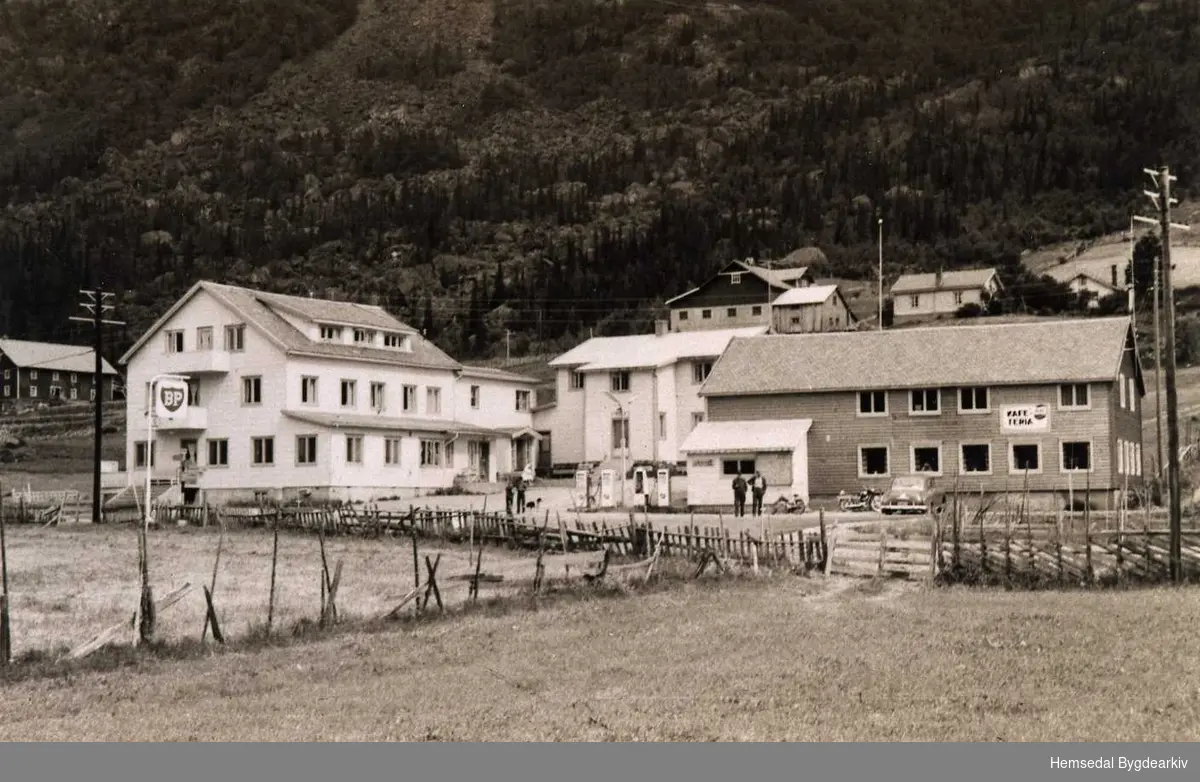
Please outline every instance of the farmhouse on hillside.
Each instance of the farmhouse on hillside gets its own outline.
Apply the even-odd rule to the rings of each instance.
[[[770,268],[752,260],[731,262],[699,286],[667,301],[666,305],[669,309],[668,330],[673,331],[689,331],[736,328],[770,324],[769,310],[778,296],[792,289],[807,286],[812,282],[808,267],[794,265],[805,260],[815,264],[825,258],[818,248],[806,248],[794,252],[779,262],[781,268]]]
[[[1096,503],[1142,481],[1142,441],[1139,408],[1145,387],[1128,318],[1099,318],[803,335],[769,335],[733,339],[700,391],[706,402],[708,420],[695,428],[679,449],[687,456],[689,506],[731,505],[729,486],[734,474],[761,470],[774,490],[799,492],[807,497],[828,496],[865,485],[884,490],[892,477],[925,470],[938,486],[976,493],[1028,492],[1045,495],[1089,492]]]
[[[1110,270],[1110,283],[1096,276],[1091,272],[1072,263],[1066,263],[1046,269],[1045,274],[1060,283],[1067,285],[1072,292],[1078,295],[1088,295],[1089,299],[1087,305],[1089,309],[1098,308],[1100,299],[1124,290],[1123,279],[1118,277],[1119,271],[1115,264]]]
[[[535,418],[536,429],[552,431],[551,461],[556,469],[587,463],[621,472],[623,454],[625,469],[632,470],[635,462],[659,464],[680,462],[679,444],[704,418],[704,403],[697,393],[719,356],[734,337],[764,334],[765,326],[736,329],[670,332],[660,320],[656,334],[592,338],[549,362],[557,371],[555,402],[537,411]]]
[[[954,314],[963,306],[969,304],[983,305],[987,297],[993,296],[1002,288],[997,271],[993,268],[901,275],[890,290],[894,306],[894,322],[898,324]]]
[[[458,477],[489,482],[536,459],[536,434],[532,429],[532,379],[502,371],[461,365],[380,307],[275,294],[204,281],[193,286],[120,359],[128,366],[128,459],[131,483],[141,481],[148,464],[156,481],[179,482],[184,501],[292,500],[302,496],[348,500],[415,495],[451,486]],[[189,385],[189,408],[183,419],[159,421],[148,448],[145,428],[151,379],[162,372],[185,376]]]
[[[846,330],[855,328],[858,320],[837,285],[811,285],[786,291],[774,300],[772,307],[772,330],[776,333],[805,333]]]
[[[90,347],[0,338],[0,369],[3,373],[0,388],[0,401],[89,401],[95,399],[94,390],[95,350]],[[107,361],[102,359],[103,375],[101,399],[107,401],[113,400],[119,372]]]

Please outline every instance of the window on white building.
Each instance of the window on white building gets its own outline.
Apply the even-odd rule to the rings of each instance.
[[[254,437],[252,440],[252,464],[256,466],[269,466],[274,464],[274,437]]]
[[[618,371],[610,373],[610,389],[614,392],[626,392],[630,390],[630,373],[627,371]]]
[[[346,462],[349,464],[363,464],[363,451],[364,437],[361,435],[346,435]]]
[[[213,467],[227,467],[229,464],[228,440],[220,437],[220,439],[207,439],[207,465]]]
[[[351,408],[356,407],[356,380],[342,379],[340,383],[340,399],[342,407]]]
[[[441,415],[441,389],[438,387],[427,387],[426,415]]]
[[[312,465],[317,463],[317,435],[313,434],[303,434],[296,437],[296,460],[298,465]]]
[[[515,391],[515,409],[522,412],[530,410],[531,391],[526,389],[520,389]]]
[[[179,353],[184,351],[184,332],[181,330],[169,330],[165,332],[166,342],[166,352],[171,353]]]
[[[472,385],[470,388],[470,407],[473,409],[479,409],[481,404],[481,387],[478,385]]]
[[[245,349],[245,328],[244,324],[232,324],[224,327],[224,346],[226,351],[231,352],[243,352]]]
[[[584,387],[584,373],[576,371],[571,371],[569,379],[569,390],[582,390]]]
[[[400,465],[402,456],[402,442],[401,438],[385,438],[385,464],[393,466]]]
[[[307,405],[314,405],[318,404],[318,378],[315,376],[303,376],[301,379],[301,403]]]
[[[243,377],[242,389],[243,391],[242,397],[243,405],[257,405],[262,403],[262,378],[258,376]]]
[[[381,411],[385,410],[386,404],[386,388],[384,382],[372,382],[370,385],[370,399],[371,409],[382,412]]]
[[[414,385],[404,385],[402,388],[402,408],[404,412],[416,412],[417,404],[417,387]]]
[[[198,351],[211,351],[213,348],[213,329],[210,325],[203,327],[198,327],[196,333],[196,346]]]
[[[433,440],[421,440],[421,467],[442,467],[442,442]]]
[[[707,378],[711,372],[713,367],[713,362],[709,361],[698,361],[692,363],[693,373],[693,384],[702,384]]]

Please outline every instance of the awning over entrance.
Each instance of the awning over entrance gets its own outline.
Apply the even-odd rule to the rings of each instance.
[[[788,419],[784,420],[700,422],[679,447],[682,452],[692,454],[760,453],[794,451],[806,438],[811,425],[811,419]]]

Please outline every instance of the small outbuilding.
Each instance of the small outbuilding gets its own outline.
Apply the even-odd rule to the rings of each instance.
[[[699,424],[687,437],[680,450],[688,459],[687,502],[693,508],[729,507],[733,504],[732,481],[739,475],[748,478],[758,471],[765,478],[768,487],[767,496],[772,499],[781,494],[797,493],[809,501],[807,436],[811,423],[808,419],[762,421],[706,421]]]

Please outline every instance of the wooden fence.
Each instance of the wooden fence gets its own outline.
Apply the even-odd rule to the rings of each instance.
[[[823,568],[826,550],[824,521],[817,529],[773,534],[764,540],[747,531],[733,532],[725,528],[688,524],[659,526],[629,513],[627,523],[590,522],[579,516],[568,518],[545,512],[540,519],[510,516],[502,512],[413,508],[408,511],[383,511],[371,508],[342,507],[323,509],[301,508],[216,508],[185,506],[158,508],[155,520],[161,525],[185,524],[200,526],[215,524],[247,528],[274,528],[296,532],[376,537],[410,535],[453,543],[485,543],[517,549],[570,552],[606,550],[635,557],[649,556],[657,547],[661,556],[683,556],[695,559],[710,551],[718,557],[748,563],[758,562],[809,569]],[[106,514],[110,523],[132,523],[140,520],[135,508]]]

